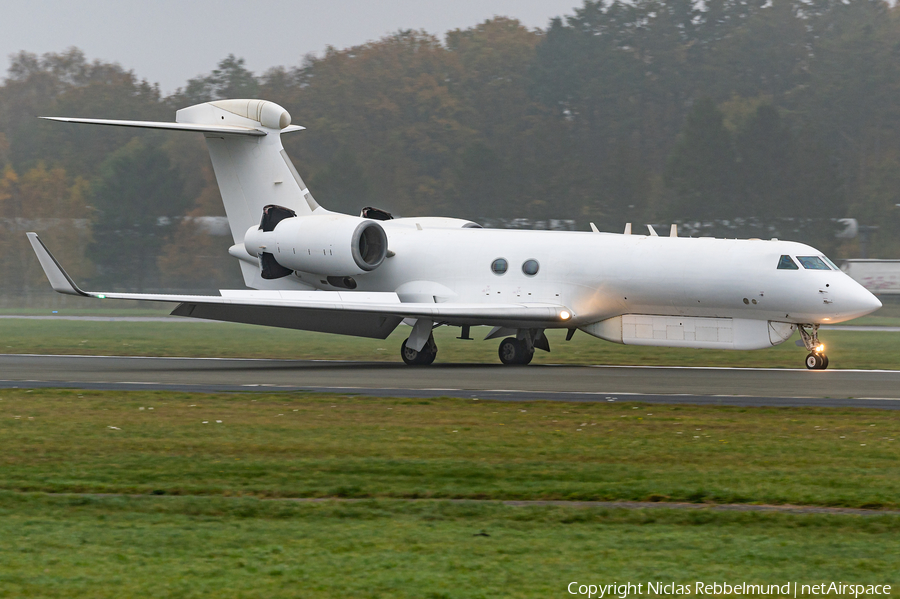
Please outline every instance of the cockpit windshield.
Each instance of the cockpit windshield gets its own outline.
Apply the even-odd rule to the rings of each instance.
[[[832,270],[820,256],[797,256],[797,258],[801,264],[805,269],[818,270]]]
[[[799,268],[789,255],[782,255],[780,258],[777,269],[788,270],[799,270]]]
[[[840,270],[839,267],[834,264],[827,256],[821,255],[823,256],[819,256],[833,269],[836,270]]]

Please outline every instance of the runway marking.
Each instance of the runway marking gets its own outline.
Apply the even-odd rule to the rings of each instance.
[[[900,398],[878,397],[824,398],[814,396],[771,397],[736,394],[649,393],[605,391],[553,391],[502,389],[469,389],[431,388],[411,389],[386,387],[334,386],[316,386],[261,384],[219,384],[137,381],[65,381],[0,379],[0,383],[36,383],[49,386],[56,384],[77,386],[94,385],[126,385],[143,386],[152,385],[164,388],[172,387],[185,388],[219,388],[226,392],[243,388],[258,388],[319,393],[336,393],[357,392],[362,394],[371,393],[396,393],[399,397],[406,393],[427,392],[445,392],[470,396],[479,395],[502,394],[517,395],[522,393],[552,396],[577,396],[602,397],[608,401],[615,401],[621,397],[638,401],[646,401],[650,398],[674,399],[685,398],[693,398],[700,402],[709,399],[777,400],[782,401],[800,400],[871,401],[900,402]],[[511,398],[517,401],[539,401],[539,399],[519,398]]]
[[[179,356],[132,356],[73,354],[0,354],[0,359],[5,356],[12,357],[80,358],[146,360],[181,360],[204,361],[261,362],[275,362],[287,364],[296,363],[315,363],[358,364],[374,367],[382,365],[399,365],[399,362],[368,361],[321,359],[248,358],[240,357],[201,357]],[[837,368],[826,370],[811,370],[804,368],[740,367],[639,365],[589,364],[533,364],[530,368],[576,368],[621,369],[674,370],[687,370],[789,372],[809,372],[815,375],[834,373],[891,373],[900,374],[900,370],[880,369],[845,369]],[[504,367],[499,364],[471,363],[453,363],[454,365],[473,366],[489,366]]]
[[[784,368],[762,367],[728,367],[706,366],[687,366],[643,365],[583,365],[549,364],[545,366],[581,366],[591,368],[612,368],[635,369],[660,369],[683,370],[710,370],[743,371],[784,372],[800,372],[823,373],[845,372],[868,373],[900,373],[900,370],[874,369],[845,369],[837,368],[822,370],[812,370],[804,368]]]

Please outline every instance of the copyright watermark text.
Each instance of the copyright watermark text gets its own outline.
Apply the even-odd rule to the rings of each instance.
[[[630,596],[703,595],[733,595],[737,596],[750,595],[762,595],[796,597],[825,596],[851,596],[855,598],[866,596],[891,595],[891,585],[879,584],[859,584],[839,582],[799,583],[795,581],[782,584],[769,584],[714,582],[710,583],[699,581],[684,583],[669,582],[623,583],[582,583],[574,581],[567,585],[568,594],[598,599],[611,598],[625,599]]]

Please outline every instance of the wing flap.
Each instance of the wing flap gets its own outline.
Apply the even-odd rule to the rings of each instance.
[[[353,312],[298,308],[250,305],[181,303],[172,311],[172,315],[230,322],[295,329],[381,339],[385,339],[403,321],[400,317],[363,312]]]
[[[341,312],[358,312],[397,316],[404,318],[430,318],[437,321],[448,319],[483,319],[493,321],[520,321],[524,320],[545,321],[549,320],[562,321],[566,309],[563,305],[536,303],[501,304],[459,303],[402,303],[396,293],[390,292],[367,293],[362,292],[300,291],[266,291],[220,290],[220,296],[84,292],[89,296],[104,299],[120,299],[180,303],[200,305],[258,306]]]

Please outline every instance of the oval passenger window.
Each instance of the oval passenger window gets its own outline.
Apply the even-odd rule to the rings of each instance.
[[[539,269],[539,264],[536,260],[530,259],[523,263],[522,269],[523,273],[529,276],[533,276],[537,274]]]
[[[491,269],[494,274],[501,275],[505,273],[508,268],[508,264],[507,260],[502,258],[497,258],[491,265]]]

